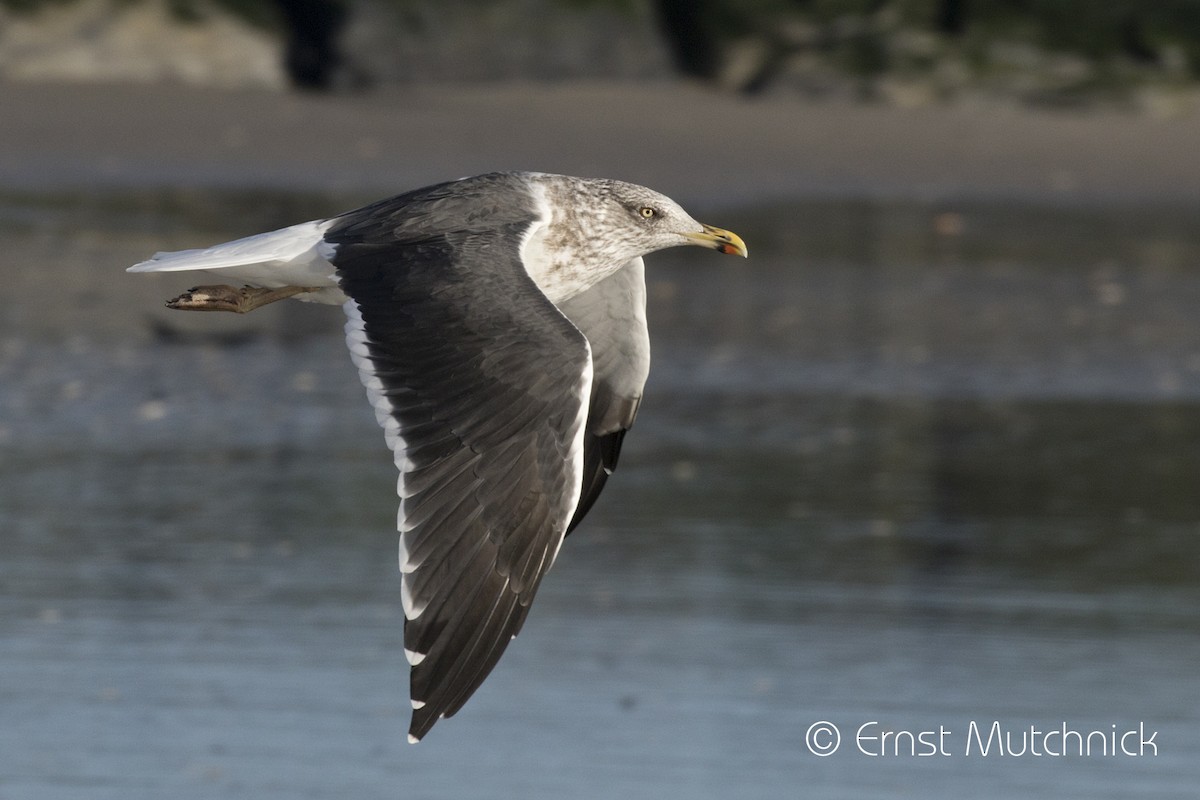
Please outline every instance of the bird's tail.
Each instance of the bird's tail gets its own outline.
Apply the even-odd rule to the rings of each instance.
[[[324,240],[324,233],[332,224],[332,220],[318,220],[305,223],[216,245],[209,248],[157,253],[150,259],[131,266],[126,271],[135,273],[201,271],[212,272],[222,280],[267,288],[278,288],[288,286],[338,287],[334,267],[329,260],[333,254],[333,246]],[[338,296],[310,298],[325,302],[341,302],[340,293],[334,292]]]

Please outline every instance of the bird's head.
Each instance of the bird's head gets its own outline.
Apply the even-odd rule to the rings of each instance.
[[[531,172],[527,177],[546,212],[543,225],[532,227],[522,246],[525,266],[541,290],[555,303],[576,295],[632,261],[659,250],[680,245],[698,245],[730,254],[747,256],[746,244],[734,233],[697,222],[670,198],[642,186],[618,181],[587,179]]]
[[[697,222],[673,200],[657,192],[638,185],[615,181],[610,181],[603,200],[605,215],[613,225],[610,234],[620,237],[639,256],[678,245],[698,245],[732,255],[748,256],[747,246],[739,236],[729,231]]]

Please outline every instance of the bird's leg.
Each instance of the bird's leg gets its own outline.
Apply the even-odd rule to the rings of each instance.
[[[166,302],[168,308],[179,310],[222,311],[237,313],[246,313],[268,304],[300,294],[319,291],[321,287],[304,287],[292,286],[270,289],[257,287],[245,286],[239,289],[228,285],[197,286]]]

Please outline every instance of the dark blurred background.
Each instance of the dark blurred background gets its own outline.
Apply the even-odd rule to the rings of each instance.
[[[214,60],[221,49],[281,47],[279,63],[290,85],[307,90],[363,87],[378,82],[459,79],[686,76],[747,95],[786,89],[820,93],[851,91],[867,97],[897,93],[911,101],[983,88],[1047,102],[1076,102],[1097,96],[1115,96],[1148,84],[1179,86],[1200,75],[1200,4],[1187,0],[816,0],[332,0],[2,0],[10,30],[3,34],[5,73],[116,71],[198,76],[206,67],[185,63],[201,42],[197,35],[181,50],[158,49],[135,41],[173,28],[176,39],[214,25],[240,29],[236,36],[214,36],[202,43]],[[55,65],[45,62],[67,33],[74,36],[76,56],[90,44],[93,56]],[[243,64],[241,81],[266,81],[262,65]],[[121,67],[117,43],[132,44],[125,58],[143,60],[142,65]],[[224,80],[236,80],[237,66],[223,67]]]

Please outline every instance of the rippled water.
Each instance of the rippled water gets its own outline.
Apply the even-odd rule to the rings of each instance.
[[[201,245],[351,207],[358,199],[234,193],[0,197],[0,271],[6,282],[0,325],[0,798],[699,797],[1193,797],[1200,771],[1200,324],[1200,240],[1190,210],[821,203],[703,216],[744,234],[754,257],[746,264],[696,251],[665,252],[649,265],[655,366],[641,415],[606,494],[549,575],[525,629],[475,699],[415,748],[404,744],[408,707],[396,568],[392,464],[341,343],[339,310],[284,303],[246,317],[168,313],[160,301],[186,286],[175,279],[123,275],[121,268],[155,250]],[[1013,730],[1156,731],[1157,756],[967,756],[969,724]],[[947,731],[942,755],[867,755],[855,745],[855,730]],[[841,749],[826,759],[810,753],[805,734],[819,720],[841,728]]]

